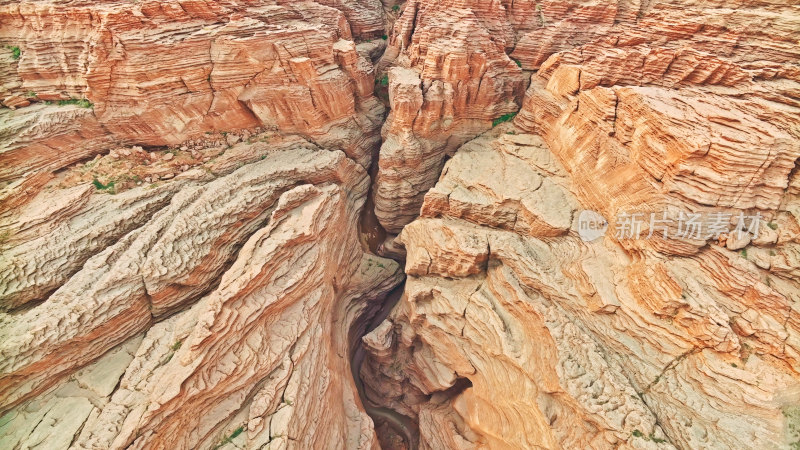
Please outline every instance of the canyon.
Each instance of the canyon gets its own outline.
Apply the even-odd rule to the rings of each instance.
[[[13,449],[507,449],[547,448],[744,449],[798,448],[800,439],[800,5],[791,0],[108,0],[0,1],[0,448]],[[601,226],[587,235],[587,216]]]

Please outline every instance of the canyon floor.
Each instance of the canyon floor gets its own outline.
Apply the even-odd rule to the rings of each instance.
[[[36,0],[0,2],[0,449],[633,449],[800,449],[800,6],[793,0]]]

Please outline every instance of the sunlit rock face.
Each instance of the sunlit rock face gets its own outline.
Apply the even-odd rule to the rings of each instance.
[[[786,412],[796,401],[798,317],[793,306],[800,290],[796,273],[797,221],[787,210],[775,217],[781,237],[775,242],[760,241],[740,251],[729,250],[715,240],[686,257],[648,247],[620,245],[610,231],[605,238],[588,243],[578,236],[578,210],[590,203],[576,184],[580,182],[539,137],[505,125],[463,146],[447,164],[441,179],[426,197],[421,218],[406,226],[399,237],[407,250],[405,297],[389,319],[364,339],[373,357],[361,372],[374,398],[418,420],[422,445],[434,449],[442,442],[456,442],[465,447],[566,448],[631,446],[748,448],[755,436],[766,445],[785,444]],[[765,265],[761,257],[771,254],[781,267]],[[523,189],[510,180],[530,180]],[[501,173],[514,178],[500,184]],[[786,198],[797,202],[797,189]]]
[[[478,0],[144,1],[134,2],[37,1],[0,4],[0,380],[0,440],[2,448],[93,449],[656,448],[788,448],[800,442],[800,52],[800,10],[792,1],[645,2]],[[687,233],[685,218],[702,217],[706,229]]]
[[[661,2],[637,5],[537,2],[542,24],[520,32],[519,23],[509,18],[491,36],[513,36],[517,45],[510,54],[526,69],[535,69],[514,125],[502,125],[459,147],[445,164],[435,185],[426,188],[418,219],[403,228],[397,240],[405,245],[407,279],[404,298],[386,321],[363,339],[371,355],[362,370],[369,397],[416,420],[422,448],[721,448],[786,447],[797,441],[798,369],[800,202],[800,120],[798,51],[800,12],[787,2],[724,4]],[[726,230],[683,236],[678,225],[682,214],[721,215]],[[594,210],[610,222],[601,240],[581,239],[582,210]],[[493,6],[510,18],[521,2],[495,2],[480,11],[486,23],[499,24]],[[622,235],[625,213],[639,213],[643,219],[638,240]],[[737,230],[738,215],[761,220]],[[649,225],[650,214],[667,219],[668,226]],[[764,23],[773,24],[774,33],[764,33]]]
[[[242,143],[223,152],[215,164],[209,163],[152,186],[140,186],[112,195],[81,186],[53,190],[36,197],[23,208],[19,227],[3,251],[12,264],[4,265],[4,306],[15,311],[3,317],[2,403],[6,416],[2,431],[10,446],[24,446],[44,435],[46,443],[63,433],[73,436],[75,448],[209,448],[235,433],[237,445],[258,447],[264,444],[318,446],[319,442],[343,442],[347,448],[372,448],[372,422],[360,408],[346,359],[355,322],[369,305],[401,280],[397,262],[365,254],[358,242],[356,221],[370,182],[364,169],[341,152],[324,150],[297,137],[282,143]],[[61,285],[43,301],[30,305],[31,295],[51,289],[54,279]],[[319,418],[320,408],[330,412]],[[99,357],[89,368],[80,368]]]
[[[545,71],[553,69],[552,55],[564,65],[581,65],[583,69],[573,71],[558,89],[565,90],[598,86],[631,86],[654,85],[670,88],[695,84],[717,91],[735,87],[779,103],[795,103],[798,75],[796,41],[798,14],[791,2],[657,2],[491,1],[452,0],[448,1],[410,1],[405,4],[402,17],[396,22],[380,67],[388,67],[386,80],[392,108],[384,128],[376,200],[376,212],[386,230],[395,233],[419,214],[425,192],[435,184],[446,156],[466,141],[491,127],[492,121],[520,109],[520,91],[529,79],[517,69]],[[718,105],[722,110],[741,106]],[[737,97],[728,89],[727,96]],[[763,31],[769,23],[770,32]]]

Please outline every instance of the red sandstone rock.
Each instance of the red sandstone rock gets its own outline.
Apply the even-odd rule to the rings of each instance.
[[[20,48],[20,60],[0,59],[1,70],[12,80],[0,86],[0,96],[17,106],[19,96],[31,91],[39,100],[88,99],[93,108],[84,112],[88,121],[62,119],[62,130],[35,129],[36,145],[20,136],[11,140],[10,149],[0,155],[1,164],[16,170],[0,177],[8,179],[32,168],[56,169],[102,151],[103,145],[84,142],[101,140],[149,146],[177,144],[203,135],[207,131],[227,131],[266,125],[307,136],[328,147],[341,149],[366,167],[378,142],[377,130],[383,109],[371,94],[372,70],[370,62],[358,55],[352,42],[354,26],[358,35],[375,35],[383,13],[377,1],[329,2],[347,12],[310,1],[298,7],[291,1],[262,6],[189,0],[168,2],[146,1],[134,4],[120,2],[57,4],[43,1],[0,6],[0,43]],[[46,156],[41,143],[59,139],[60,154]],[[81,142],[64,141],[64,134],[81,136]],[[35,164],[33,154],[47,162]]]
[[[613,2],[558,0],[413,0],[400,5],[375,0],[235,1],[172,0],[136,2],[38,1],[0,5],[0,112],[0,441],[12,448],[374,448],[380,444],[431,448],[782,448],[797,442],[800,352],[800,122],[800,15],[792,0],[708,2]],[[761,214],[759,235],[744,230],[677,239],[674,225],[646,240],[615,237],[620,212]],[[373,193],[377,217],[391,234],[382,247],[357,234],[370,182],[366,171],[377,147],[387,92],[389,105]],[[579,216],[583,209],[598,211],[611,222],[602,240],[582,240]],[[403,277],[398,264],[365,251],[369,245],[403,261],[408,279],[392,312],[381,302]],[[361,340],[369,354],[364,361],[357,342],[370,322],[375,328]],[[494,120],[520,110],[513,123],[497,125]]]

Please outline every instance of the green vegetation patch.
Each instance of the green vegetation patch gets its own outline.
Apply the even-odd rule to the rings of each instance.
[[[511,113],[505,114],[493,120],[492,125],[494,127],[500,124],[510,121],[516,117],[517,113],[515,112]]]
[[[244,427],[240,426],[232,432],[232,434],[226,437],[217,445],[213,448],[217,449],[229,443],[230,443],[244,431]]]
[[[668,442],[664,439],[663,439],[655,437],[653,433],[652,432],[649,436],[650,440],[651,440],[656,443],[663,443]]]
[[[76,105],[85,108],[92,108],[93,104],[89,100],[85,99],[68,99],[66,100],[59,100],[58,103],[59,106],[72,105]]]
[[[21,55],[21,49],[17,46],[8,46],[12,53],[12,58],[15,60],[19,60]]]
[[[790,449],[800,449],[800,406],[789,406],[782,409],[782,413],[785,419],[784,426],[784,438]]]
[[[115,181],[109,181],[106,185],[101,182],[96,178],[94,178],[92,182],[92,183],[97,190],[106,191],[110,193],[115,193]]]

